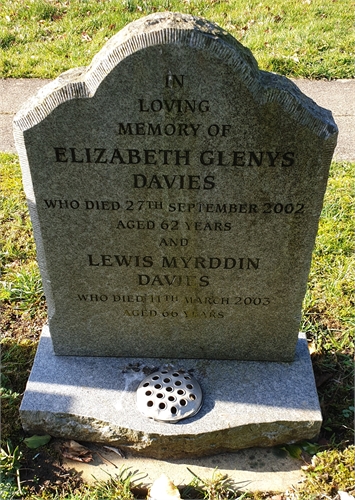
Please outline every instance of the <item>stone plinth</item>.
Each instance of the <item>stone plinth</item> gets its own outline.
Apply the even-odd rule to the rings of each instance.
[[[24,429],[30,432],[41,433],[84,441],[104,442],[144,455],[157,458],[173,458],[210,455],[223,451],[230,451],[255,446],[270,446],[315,437],[320,430],[321,416],[307,344],[303,335],[298,340],[295,360],[291,363],[196,360],[187,359],[127,358],[112,358],[55,356],[48,328],[45,326],[20,411]],[[204,395],[204,403],[199,413],[195,416],[175,424],[170,424],[152,421],[140,414],[136,406],[135,396],[138,385],[150,371],[164,365],[191,370],[201,385]]]

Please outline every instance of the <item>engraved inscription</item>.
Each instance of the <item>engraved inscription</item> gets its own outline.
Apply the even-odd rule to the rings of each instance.
[[[85,214],[106,213],[106,222],[120,234],[143,234],[161,252],[176,251],[175,255],[158,253],[151,251],[147,254],[129,254],[119,251],[89,251],[81,263],[92,270],[99,269],[111,275],[119,272],[130,285],[133,293],[80,293],[76,296],[81,303],[116,304],[124,317],[169,318],[182,318],[186,320],[200,318],[221,320],[240,307],[267,308],[272,301],[265,291],[237,296],[165,295],[136,292],[140,290],[189,289],[193,290],[206,289],[213,291],[214,282],[226,273],[238,281],[243,274],[263,272],[263,258],[256,256],[228,254],[193,255],[185,252],[193,249],[192,238],[217,234],[224,235],[238,232],[240,219],[254,221],[277,217],[301,217],[307,213],[307,206],[302,200],[285,198],[266,201],[261,199],[223,199],[218,195],[205,200],[203,194],[213,193],[219,188],[219,180],[224,171],[239,172],[261,169],[273,176],[296,166],[296,153],[290,148],[252,150],[246,147],[223,148],[223,141],[214,149],[212,139],[226,141],[235,131],[235,125],[216,121],[213,115],[218,107],[218,98],[181,98],[179,92],[186,87],[187,76],[182,74],[166,74],[163,86],[171,92],[170,97],[138,98],[132,102],[133,109],[143,118],[139,120],[121,120],[113,124],[116,140],[115,144],[75,146],[66,143],[53,147],[54,165],[85,169],[100,165],[104,168],[133,168],[125,178],[127,192],[131,192],[131,198],[83,199],[47,198],[43,200],[44,209],[54,211],[68,210]],[[170,199],[162,195],[164,191],[181,194],[179,199]],[[194,147],[181,147],[181,140],[196,140]],[[159,146],[165,138],[180,146]],[[139,140],[151,140],[151,147],[142,147]],[[209,138],[209,146],[201,148],[203,138]],[[190,199],[183,195],[187,192]]]
[[[91,147],[79,148],[67,147],[54,147],[54,153],[53,158],[56,163],[67,163],[88,165],[89,164],[126,165],[137,165],[148,166],[156,165],[160,166],[164,165],[174,166],[191,165],[192,163],[202,166],[237,167],[292,167],[295,163],[295,152],[291,151],[282,152],[278,151],[250,151],[234,150],[230,151],[216,150],[194,151],[190,150],[168,149],[144,149],[132,148],[126,149],[101,147],[97,148]]]

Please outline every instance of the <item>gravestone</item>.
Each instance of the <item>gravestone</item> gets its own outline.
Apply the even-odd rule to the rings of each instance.
[[[186,15],[161,12],[133,22],[107,42],[88,67],[69,70],[39,92],[15,117],[14,130],[36,241],[39,264],[48,305],[49,327],[45,330],[21,410],[24,428],[60,435],[115,442],[162,456],[171,453],[171,442],[177,453],[198,453],[312,437],[317,433],[321,419],[306,342],[298,337],[302,304],[332,155],[336,144],[337,129],[330,112],[317,106],[286,78],[259,70],[251,52],[215,24]],[[191,424],[173,425],[147,422],[134,411],[134,387],[157,365],[187,366],[201,375],[205,402],[200,414],[191,419]],[[92,398],[78,404],[77,386],[93,389]],[[108,405],[96,407],[97,389]],[[238,404],[237,417],[225,418],[232,413],[229,404]],[[230,440],[230,428],[237,429],[238,440]],[[122,399],[131,401],[123,412]],[[216,437],[224,430],[223,445]],[[216,397],[228,406],[217,407]],[[192,446],[186,448],[186,431]],[[210,436],[201,445],[201,435]],[[255,404],[261,410],[255,418]]]

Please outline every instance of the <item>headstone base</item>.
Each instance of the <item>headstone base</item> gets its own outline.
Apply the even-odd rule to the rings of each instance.
[[[44,327],[34,364],[20,409],[21,420],[25,430],[32,433],[46,433],[56,437],[110,444],[136,453],[154,458],[178,458],[207,455],[257,446],[272,446],[315,437],[320,429],[322,418],[306,339],[301,333],[297,345],[295,360],[290,363],[187,359],[174,360],[153,358],[118,358],[59,356],[54,354],[48,327]],[[200,412],[195,416],[174,424],[152,421],[141,414],[136,407],[136,390],[140,382],[154,369],[165,365],[177,369],[191,370],[203,389],[204,401]]]

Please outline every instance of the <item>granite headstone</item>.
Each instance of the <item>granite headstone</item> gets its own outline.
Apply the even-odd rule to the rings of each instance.
[[[336,142],[337,129],[330,112],[318,107],[285,78],[259,70],[251,52],[217,26],[190,16],[158,13],[130,24],[110,40],[87,67],[68,71],[48,86],[15,119],[16,141],[24,174],[24,183],[33,222],[48,307],[49,325],[55,351],[58,355],[137,356],[169,356],[191,358],[289,361],[293,360],[308,274],[331,158]]]
[[[164,12],[132,22],[110,40],[87,67],[70,70],[42,89],[15,117],[14,129],[36,241],[38,258],[48,305],[49,326],[45,328],[20,412],[25,430],[78,439],[109,442],[154,456],[167,457],[210,453],[255,445],[267,445],[314,437],[322,419],[305,339],[297,339],[302,305],[332,155],[338,131],[330,112],[319,107],[286,78],[259,70],[252,53],[218,26],[193,16]],[[200,380],[205,400],[201,412],[188,423],[174,425],[151,422],[136,412],[134,393],[144,375],[161,365],[192,370]]]

